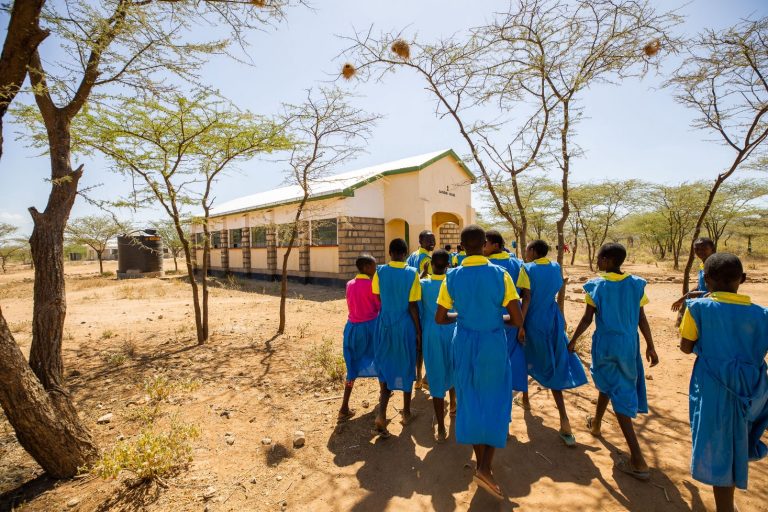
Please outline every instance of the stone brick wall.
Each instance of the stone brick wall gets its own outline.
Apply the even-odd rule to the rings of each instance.
[[[274,226],[268,226],[266,235],[267,245],[267,256],[268,270],[273,274],[277,274],[277,266],[276,227]]]
[[[310,248],[310,241],[309,222],[301,222],[299,228],[298,239],[299,261],[299,271],[307,275],[311,272]]]
[[[249,273],[251,268],[250,233],[250,228],[242,228],[241,233],[241,246],[243,249],[243,267],[245,272]]]
[[[229,261],[228,257],[229,253],[229,248],[228,231],[223,229],[220,233],[221,253],[221,263],[222,269],[227,270],[229,269]]]
[[[385,262],[385,242],[384,219],[378,218],[356,217],[338,217],[339,273],[343,276],[354,276],[357,271],[355,264],[357,257],[362,253],[368,253],[375,257],[381,265]]]
[[[440,225],[437,246],[439,248],[443,248],[446,244],[450,244],[453,248],[460,243],[460,230],[458,225],[450,222]]]

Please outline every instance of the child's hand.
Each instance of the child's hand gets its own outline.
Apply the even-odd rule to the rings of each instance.
[[[575,353],[575,340],[574,342],[573,340],[569,342],[567,347],[569,352],[573,353],[574,351]]]
[[[648,347],[646,350],[646,358],[649,363],[650,363],[650,367],[656,366],[659,362],[659,358],[656,352],[654,347]]]
[[[672,304],[671,309],[674,312],[678,312],[682,307],[685,301],[685,297],[682,297],[676,301]]]
[[[518,331],[517,339],[520,344],[523,345],[525,344],[525,329],[521,326]]]

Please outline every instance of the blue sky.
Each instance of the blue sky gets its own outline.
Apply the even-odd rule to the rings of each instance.
[[[282,102],[300,102],[306,88],[332,79],[344,62],[334,59],[347,44],[337,37],[374,24],[377,30],[397,30],[407,26],[423,41],[450,35],[481,23],[507,4],[500,1],[432,0],[393,0],[386,2],[351,0],[315,1],[314,10],[297,8],[290,11],[286,22],[271,30],[249,34],[250,51],[256,67],[248,67],[221,58],[208,63],[203,73],[208,83],[240,107],[265,115],[278,113]],[[658,88],[663,78],[648,75],[643,81],[628,80],[619,85],[602,85],[588,91],[584,97],[585,117],[578,130],[577,140],[586,154],[574,163],[573,180],[580,181],[601,178],[641,178],[662,183],[711,178],[731,159],[731,152],[712,141],[712,136],[689,128],[693,113],[674,102],[670,91]],[[343,167],[342,171],[448,147],[454,148],[461,155],[468,151],[451,121],[435,119],[433,100],[416,76],[403,71],[386,77],[383,83],[361,83],[355,80],[340,85],[358,94],[354,102],[362,108],[385,115],[375,128],[366,153]],[[22,141],[17,141],[15,134],[20,128],[6,115],[4,153],[0,166],[0,221],[18,225],[24,233],[32,230],[27,207],[44,208],[48,193],[49,159],[39,156]],[[764,0],[692,0],[679,10],[687,19],[681,30],[691,34],[705,27],[723,28],[745,17],[768,15],[768,3]],[[283,181],[282,163],[253,160],[232,172],[216,186],[217,203],[277,186]],[[127,190],[129,184],[108,170],[107,163],[97,158],[73,162],[86,164],[82,187],[101,185],[90,193],[98,198],[115,198]],[[94,208],[79,198],[72,211],[73,217],[94,213]],[[44,60],[54,55],[57,50],[44,42],[41,51]],[[135,215],[137,222],[154,218],[160,214],[149,211]],[[673,1],[657,0],[660,8],[673,7]],[[0,20],[4,35],[8,16],[2,13]],[[670,59],[664,69],[670,70],[675,63]]]

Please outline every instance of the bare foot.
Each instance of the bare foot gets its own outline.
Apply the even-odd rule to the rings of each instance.
[[[601,437],[601,424],[595,421],[595,418],[592,416],[586,416],[586,426],[589,432],[595,437]]]
[[[415,419],[417,415],[416,414],[412,412],[407,414],[403,411],[401,414],[402,417],[400,423],[404,426],[406,426],[412,423]]]
[[[448,437],[448,435],[446,430],[443,426],[443,428],[438,428],[435,438],[436,443],[441,444],[445,443]]]
[[[353,409],[348,409],[344,410],[340,410],[337,417],[337,422],[341,423],[342,422],[346,421],[353,417],[356,413],[357,412]]]

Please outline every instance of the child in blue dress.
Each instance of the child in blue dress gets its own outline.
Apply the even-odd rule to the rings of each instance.
[[[515,284],[520,276],[521,262],[510,253],[506,251],[504,238],[498,230],[487,230],[486,235],[486,240],[483,250],[484,255],[494,264],[504,268],[510,276]],[[506,331],[510,363],[512,371],[512,378],[513,392],[528,392],[528,381],[527,366],[523,346],[518,339],[518,328],[507,324]],[[502,315],[507,312],[502,307]]]
[[[716,252],[714,242],[709,238],[702,237],[694,240],[694,253],[701,261],[698,273],[697,286],[681,297],[673,303],[671,309],[676,312],[682,310],[686,300],[693,298],[698,298],[702,297],[708,293],[707,286],[704,277],[704,266],[707,259]]]
[[[562,391],[586,384],[587,380],[583,366],[575,353],[569,352],[567,347],[569,342],[565,330],[565,321],[556,301],[556,296],[564,283],[559,265],[546,257],[549,250],[548,244],[542,240],[535,240],[526,247],[526,263],[522,266],[517,284],[521,291],[524,323],[518,334],[519,339],[525,344],[525,355],[528,367],[528,374],[543,386],[551,390],[560,416],[559,436],[567,446],[574,447],[576,443],[567,414]],[[528,393],[523,393],[523,403],[526,409],[530,408]]]
[[[407,265],[417,269],[420,278],[426,277],[432,272],[431,261],[431,253],[434,249],[436,244],[436,239],[434,234],[428,230],[420,231],[419,238],[419,249],[410,254],[407,260]],[[422,378],[423,360],[423,353],[418,349],[416,363],[416,389],[421,389],[425,384],[425,379]]]
[[[640,413],[648,414],[648,409],[643,364],[639,345],[638,326],[646,341],[646,358],[652,367],[659,363],[648,322],[644,312],[644,305],[649,302],[645,292],[646,280],[623,272],[621,266],[626,257],[626,249],[619,243],[610,243],[602,246],[597,255],[597,265],[602,274],[584,285],[586,308],[583,316],[574,333],[568,346],[569,352],[574,352],[576,343],[597,316],[597,326],[592,338],[592,364],[590,368],[594,383],[599,392],[595,416],[587,416],[587,427],[594,436],[600,437],[602,420],[610,399],[618,422],[630,449],[630,462],[622,461],[619,469],[640,480],[648,480],[650,476],[649,469],[641,450],[631,421]]]
[[[512,378],[507,352],[507,341],[500,307],[505,307],[513,325],[518,326],[522,323],[522,316],[515,287],[508,273],[482,256],[485,239],[485,231],[477,225],[470,225],[461,232],[461,242],[468,254],[460,267],[449,272],[441,287],[435,321],[439,324],[449,324],[456,317],[456,328],[453,341],[454,382],[457,396],[456,438],[459,443],[472,444],[477,462],[475,482],[498,498],[504,497],[492,474],[492,462],[496,448],[503,448],[506,444],[512,401]]]
[[[432,254],[432,265],[433,273],[427,278],[421,280],[422,294],[421,306],[422,346],[426,371],[430,378],[429,386],[434,408],[437,431],[435,437],[436,443],[443,443],[448,438],[444,420],[445,412],[445,395],[449,392],[451,411],[455,412],[456,405],[451,354],[455,323],[439,325],[435,322],[438,295],[449,265],[449,255],[447,251],[438,249]]]
[[[343,352],[347,372],[343,400],[338,416],[339,422],[344,421],[354,416],[355,411],[349,408],[349,402],[355,379],[362,377],[377,377],[377,371],[374,364],[374,335],[379,312],[381,307],[379,297],[372,292],[372,279],[377,270],[376,260],[373,256],[365,254],[357,257],[356,264],[358,271],[357,276],[346,284],[346,299],[348,307],[348,320],[345,326],[343,338]]]
[[[403,425],[409,424],[413,418],[410,406],[413,383],[415,377],[416,353],[421,344],[421,332],[418,305],[421,299],[421,288],[417,270],[406,265],[405,260],[409,250],[404,239],[393,239],[389,246],[390,264],[379,266],[372,282],[372,291],[381,299],[381,309],[376,329],[374,348],[374,363],[377,367],[380,384],[380,394],[379,409],[375,423],[375,427],[382,437],[389,437],[386,415],[390,392],[394,390],[403,391],[404,401],[402,416]]]
[[[452,267],[459,267],[466,256],[466,252],[460,243],[457,247],[457,252],[452,255],[451,262]]]
[[[748,481],[748,462],[758,460],[768,455],[768,448],[760,439],[768,426],[768,367],[765,360],[768,350],[768,309],[752,303],[749,296],[738,294],[738,288],[746,279],[741,262],[736,256],[728,253],[715,253],[705,263],[704,276],[710,297],[689,300],[680,328],[682,338],[680,348],[686,354],[695,353],[697,357],[692,372],[689,391],[689,413],[693,444],[692,449],[691,471],[694,479],[713,486],[717,512],[730,512],[734,510],[734,488],[746,489]]]

